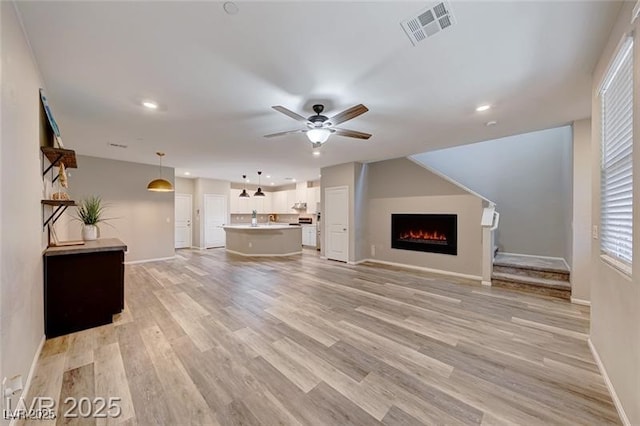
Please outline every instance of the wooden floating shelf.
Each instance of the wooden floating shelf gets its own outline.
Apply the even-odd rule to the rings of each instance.
[[[75,201],[71,200],[41,200],[42,205],[59,206],[75,206],[77,205]]]
[[[41,147],[41,152],[45,155],[52,165],[52,166],[56,166],[60,162],[62,162],[66,168],[77,168],[77,163],[75,151],[67,149],[48,147]]]

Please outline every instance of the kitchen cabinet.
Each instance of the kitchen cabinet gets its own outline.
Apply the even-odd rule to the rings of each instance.
[[[256,210],[258,214],[267,214],[272,212],[272,204],[271,200],[272,196],[269,192],[265,192],[265,196],[261,197],[251,196],[250,201],[249,212]]]
[[[246,214],[251,213],[252,207],[250,203],[251,198],[239,197],[242,190],[232,188],[230,191],[230,210],[229,208],[231,214],[239,214],[237,213]]]
[[[320,201],[320,187],[313,187],[311,188],[307,188],[306,196],[307,208],[306,213],[311,214],[316,214],[318,211],[317,206]]]
[[[286,209],[282,212],[280,213],[298,214],[301,212],[300,211],[290,208],[298,201],[297,196],[297,190],[293,189],[291,190],[284,191],[286,192],[286,197],[287,201],[286,205]]]
[[[316,247],[316,236],[317,230],[316,225],[309,225],[305,226],[302,226],[302,245],[307,246]]]

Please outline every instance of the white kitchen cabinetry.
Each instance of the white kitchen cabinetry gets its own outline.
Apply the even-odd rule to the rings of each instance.
[[[297,190],[294,189],[285,191],[286,193],[286,197],[287,201],[286,205],[286,209],[282,212],[280,213],[297,214],[301,212],[292,208],[295,203],[299,201],[297,198]]]
[[[310,225],[306,226],[302,226],[302,245],[307,246],[316,247],[316,234],[317,230],[316,225]]]
[[[256,210],[258,214],[266,214],[271,213],[272,209],[271,194],[265,191],[265,197],[259,197],[253,196],[249,199],[251,200],[250,205],[249,212]]]
[[[230,191],[230,213],[234,214],[243,213],[250,213],[251,209],[249,203],[249,198],[238,197],[242,191],[242,190],[232,188]]]
[[[287,196],[286,191],[277,191],[273,193],[272,212],[275,213],[285,213],[289,211],[289,209],[287,206]]]
[[[320,187],[313,187],[311,188],[307,188],[306,196],[307,208],[306,213],[311,214],[315,214],[318,212],[317,205],[320,201]]]

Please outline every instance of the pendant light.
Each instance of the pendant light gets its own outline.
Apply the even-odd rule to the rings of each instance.
[[[160,159],[160,178],[152,180],[148,185],[147,188],[149,191],[160,192],[173,192],[174,189],[171,183],[167,180],[162,178],[162,158],[165,154],[162,152],[157,152],[156,154]]]
[[[239,198],[240,197],[246,198],[251,196],[246,192],[246,175],[243,175],[243,188],[242,193],[239,194]]]
[[[262,172],[260,171],[258,171],[259,181],[259,186],[257,192],[254,193],[254,196],[258,196],[263,197],[265,196],[265,194],[262,190],[260,184],[261,180],[261,176]]]

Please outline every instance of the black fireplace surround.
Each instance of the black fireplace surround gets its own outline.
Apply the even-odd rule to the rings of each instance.
[[[392,214],[391,239],[391,245],[393,249],[398,249],[457,255],[457,215],[453,214]]]

